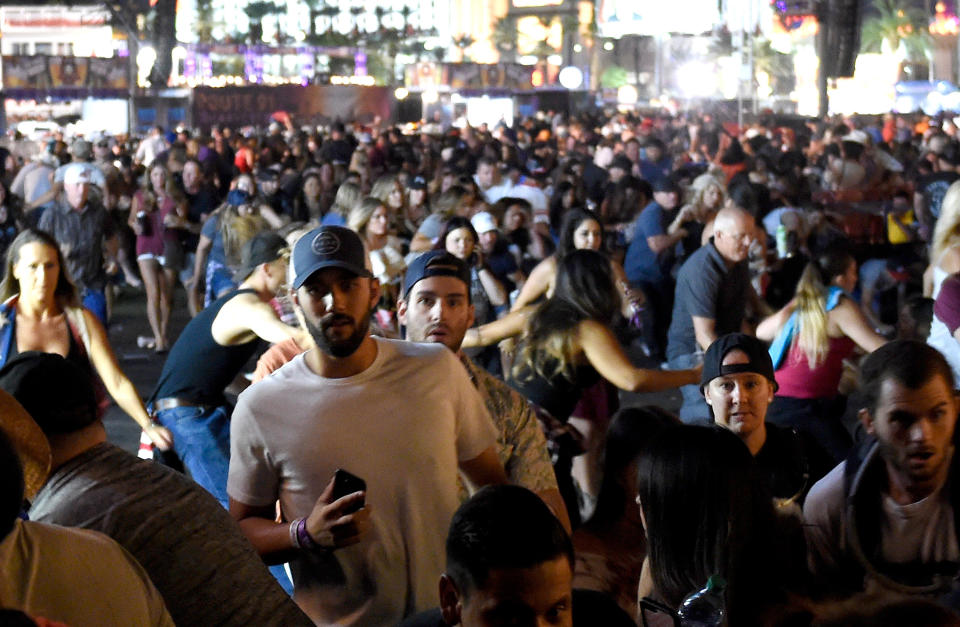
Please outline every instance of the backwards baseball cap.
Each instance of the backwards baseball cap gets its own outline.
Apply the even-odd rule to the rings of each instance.
[[[449,276],[460,279],[467,285],[469,294],[469,287],[471,283],[471,276],[470,269],[464,261],[444,250],[431,250],[416,258],[408,267],[403,281],[403,299],[407,298],[412,287],[418,282],[423,279],[435,276]]]
[[[359,236],[349,228],[338,226],[321,226],[305,234],[297,241],[292,254],[291,264],[294,277],[292,285],[293,289],[299,289],[310,276],[319,270],[330,267],[340,268],[364,277],[373,277],[372,273],[366,268],[366,254]]]
[[[732,333],[720,337],[709,346],[705,354],[700,386],[701,393],[706,385],[715,378],[731,374],[744,373],[756,373],[764,376],[777,388],[772,360],[767,347],[763,342],[755,337],[740,333]],[[724,365],[722,363],[727,354],[734,350],[744,351],[748,359],[747,363]]]
[[[235,274],[235,280],[244,281],[260,264],[269,263],[276,260],[282,256],[283,252],[288,246],[286,240],[278,234],[272,231],[265,231],[257,234],[245,244],[242,250],[241,265]]]

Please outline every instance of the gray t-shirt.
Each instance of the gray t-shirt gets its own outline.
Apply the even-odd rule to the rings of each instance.
[[[237,525],[213,497],[183,475],[162,466],[140,459],[110,444],[102,442],[57,468],[37,496],[28,514],[34,521],[97,530],[113,538],[140,562],[163,597],[176,625],[308,625],[312,624],[276,582]]]
[[[748,262],[743,261],[728,267],[711,239],[709,243],[696,251],[680,268],[677,279],[673,312],[668,334],[667,356],[670,360],[696,352],[697,346],[692,317],[696,316],[715,320],[715,330],[717,337],[741,330],[750,289]]]

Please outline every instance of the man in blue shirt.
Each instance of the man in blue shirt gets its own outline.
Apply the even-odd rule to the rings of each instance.
[[[648,346],[661,358],[666,345],[666,334],[673,305],[674,283],[671,272],[676,262],[677,245],[688,233],[681,225],[688,218],[683,210],[678,210],[681,189],[672,178],[662,178],[654,185],[653,200],[641,212],[636,221],[633,238],[628,248],[624,262],[624,268],[631,285],[640,287],[647,298],[649,310],[653,319],[653,326],[645,325],[649,330],[646,339]]]

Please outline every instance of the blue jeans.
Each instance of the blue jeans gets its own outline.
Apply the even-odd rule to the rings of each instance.
[[[195,482],[208,491],[227,509],[229,505],[226,488],[230,453],[230,424],[228,407],[224,406],[209,408],[186,406],[158,411],[157,420],[172,433],[174,440],[174,449]]]
[[[106,327],[107,325],[107,306],[105,294],[103,290],[94,290],[87,288],[83,288],[81,296],[83,307],[91,311],[100,321]]]
[[[687,424],[708,424],[713,422],[713,416],[698,385],[683,385],[680,389],[683,398],[683,402],[679,414],[681,421]],[[698,355],[690,354],[672,358],[668,363],[669,368],[673,370],[690,369],[703,358]]]

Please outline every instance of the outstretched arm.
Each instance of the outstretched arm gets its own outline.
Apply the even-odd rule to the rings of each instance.
[[[584,320],[578,326],[578,339],[581,347],[589,362],[601,375],[620,389],[636,392],[653,392],[698,383],[700,378],[700,368],[688,370],[671,370],[665,371],[637,368],[632,364],[610,329],[602,323],[591,320]]]
[[[535,308],[531,306],[517,311],[512,311],[502,318],[479,327],[468,329],[461,346],[463,348],[470,348],[495,344],[502,340],[522,334],[528,318]]]

